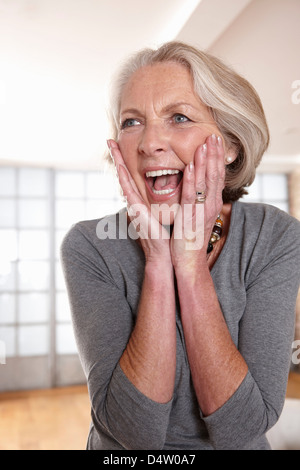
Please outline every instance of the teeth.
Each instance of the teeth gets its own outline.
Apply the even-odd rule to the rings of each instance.
[[[155,190],[153,187],[152,190],[155,194],[161,195],[168,194],[174,191],[174,188],[172,189],[159,190]]]
[[[179,172],[179,170],[165,169],[164,170],[150,171],[146,172],[146,177],[155,177],[170,174],[178,174]],[[165,191],[169,191],[167,190],[162,190]],[[160,191],[157,193],[161,193]],[[165,192],[162,193],[165,194]]]

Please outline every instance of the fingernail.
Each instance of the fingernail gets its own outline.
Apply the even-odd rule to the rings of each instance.
[[[219,135],[217,138],[217,140],[218,146],[222,147],[222,139]]]
[[[190,162],[188,166],[189,172],[193,172],[194,168],[194,166],[193,162]]]
[[[207,145],[205,144],[203,144],[201,148],[202,154],[205,155],[207,151]]]
[[[214,134],[211,135],[211,140],[213,144],[216,144],[217,138],[216,140],[216,135]]]

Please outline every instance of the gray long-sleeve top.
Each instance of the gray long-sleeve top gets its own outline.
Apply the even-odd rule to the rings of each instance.
[[[143,252],[137,243],[126,234],[126,210],[102,220],[80,222],[72,227],[62,243],[61,254],[80,358],[87,378],[91,404],[92,422],[87,445],[87,449],[174,449],[269,449],[265,434],[276,422],[283,407],[291,356],[294,327],[295,305],[300,276],[300,223],[285,213],[271,206],[237,202],[233,204],[229,233],[222,251],[211,272],[222,311],[233,340],[248,365],[249,371],[237,390],[224,405],[209,416],[203,416],[196,399],[186,352],[178,302],[176,316],[177,332],[176,377],[173,398],[165,405],[151,400],[134,387],[120,368],[119,361],[131,334],[137,314],[145,264]],[[103,240],[104,229],[108,230],[109,238]],[[222,357],[216,357],[216,361],[222,361]]]

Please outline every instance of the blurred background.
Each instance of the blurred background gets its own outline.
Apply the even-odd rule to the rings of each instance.
[[[75,344],[64,282],[59,261],[59,248],[62,238],[71,225],[79,220],[97,218],[116,211],[123,206],[114,174],[103,158],[109,133],[106,116],[108,90],[110,78],[120,63],[131,53],[145,46],[155,47],[168,40],[182,40],[212,53],[231,65],[254,85],[261,98],[270,128],[271,144],[258,170],[257,176],[244,200],[270,203],[300,219],[300,0],[149,0],[0,0],[0,448],[76,448],[77,442],[73,435],[65,445],[49,440],[42,445],[38,438],[22,441],[24,427],[15,425],[17,400],[33,398],[34,404],[54,390],[56,399],[63,397],[66,401],[60,412],[70,403],[62,391],[65,386],[75,404],[76,390],[82,394],[82,422],[89,421],[85,384]],[[300,448],[300,383],[299,379],[300,359],[295,342],[291,365],[293,380],[280,425],[271,436],[276,448]],[[32,433],[39,429],[38,417],[49,405],[44,400],[37,415],[29,406],[25,421],[34,423]],[[300,306],[298,301],[295,340],[300,340]],[[84,426],[81,443],[84,449],[87,430]],[[56,423],[53,428],[57,434],[62,425]],[[45,435],[51,435],[51,429],[46,428]],[[63,427],[65,437],[69,431]]]

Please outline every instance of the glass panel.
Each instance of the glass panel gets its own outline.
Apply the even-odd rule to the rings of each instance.
[[[14,230],[0,230],[0,262],[8,261],[12,261],[17,259],[17,232]]]
[[[11,168],[0,168],[0,196],[11,196],[15,195],[16,183],[16,174],[15,169]]]
[[[97,199],[95,198],[106,199],[116,199],[120,197],[120,189],[119,185],[118,180],[113,171],[111,172],[105,172],[98,173],[100,172],[87,173],[86,177],[87,189],[86,188],[88,198]]]
[[[47,196],[48,192],[48,169],[39,169],[23,168],[19,170],[19,182],[18,189],[19,195],[24,196]]]
[[[45,200],[23,199],[18,202],[18,222],[20,227],[23,228],[47,227],[49,225],[48,202]]]
[[[15,339],[15,328],[12,326],[8,326],[6,327],[0,327],[0,340],[4,342],[5,344],[5,349],[6,357],[16,356]],[[0,367],[2,367],[1,364]]]
[[[62,325],[57,325],[56,332],[56,350],[57,354],[76,354],[77,352],[77,348],[75,339],[72,326],[71,324],[60,324]]]
[[[56,201],[56,228],[70,228],[73,224],[77,222],[85,219],[85,206],[84,202],[79,200],[75,201]]]
[[[87,201],[86,212],[86,218],[91,220],[92,219],[96,219],[115,213],[123,207],[125,206],[125,203],[123,202],[104,200],[89,200],[91,201]]]
[[[14,291],[16,287],[16,268],[15,263],[14,263],[7,261],[2,261],[0,257],[0,291]]]
[[[63,239],[65,236],[68,230],[69,229],[66,229],[62,230],[58,230],[56,231],[55,240],[55,255],[56,259],[60,259],[60,249]]]
[[[66,291],[65,279],[63,273],[62,267],[60,261],[57,261],[56,264],[56,279],[55,277],[56,288],[57,290]]]
[[[18,338],[19,354],[22,356],[26,356],[45,355],[49,353],[49,349],[48,326],[22,326],[18,328]]]
[[[101,197],[107,199],[111,199],[119,197],[120,194],[119,185],[117,178],[113,173],[105,172],[106,173],[101,173],[99,176],[99,183],[101,191]]]
[[[267,203],[276,207],[288,213],[289,213],[289,206],[288,202],[283,202],[273,201],[271,200],[267,202]]]
[[[14,227],[16,223],[15,204],[15,200],[13,199],[2,199],[4,200],[0,200],[0,226],[4,228],[10,228]]]
[[[248,195],[243,196],[242,200],[247,202],[259,202],[261,198],[261,189],[260,191],[261,185],[261,175],[256,175],[256,177],[253,183],[252,183],[250,187],[246,188],[247,192],[248,190]]]
[[[264,201],[270,200],[277,201],[284,201],[288,200],[287,187],[287,180],[286,175],[282,174],[263,174],[262,177],[262,185],[263,197]]]
[[[16,319],[15,314],[15,296],[10,294],[1,294],[0,297],[0,324],[8,324],[15,323]]]
[[[18,269],[19,279],[19,286],[20,290],[49,290],[49,263],[40,261],[24,261],[19,263]]]
[[[99,198],[103,197],[103,190],[101,186],[100,172],[96,172],[94,173],[87,173],[86,177],[87,187],[87,197],[92,198]]]
[[[59,322],[63,322],[67,321],[70,322],[71,318],[70,308],[69,303],[68,297],[66,293],[61,292],[56,294],[56,320]]]
[[[21,230],[19,236],[19,259],[45,259],[49,258],[49,236],[46,231],[36,230]]]
[[[77,198],[84,197],[85,195],[84,173],[78,172],[67,172],[64,171],[56,173],[55,184],[55,191],[56,197],[65,198],[72,197]]]
[[[49,321],[49,297],[47,294],[33,293],[26,294],[19,294],[18,298],[19,308],[19,323],[43,323]]]

